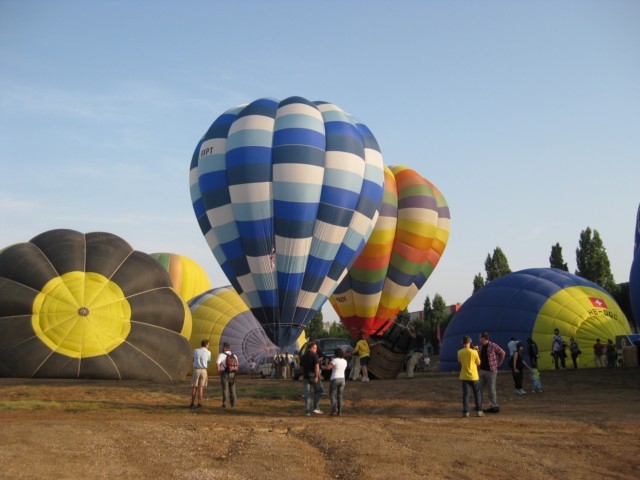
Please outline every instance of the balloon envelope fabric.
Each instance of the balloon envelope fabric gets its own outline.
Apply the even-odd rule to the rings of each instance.
[[[280,350],[267,336],[261,326],[239,296],[231,286],[225,286],[208,291],[192,299],[189,303],[193,320],[193,330],[190,344],[193,349],[200,347],[201,340],[209,340],[212,353],[214,360],[222,350],[222,343],[228,342],[233,353],[237,355],[241,373],[250,373],[249,363],[252,358],[258,365],[264,357],[276,355]],[[216,373],[215,361],[209,365],[209,372]]]
[[[555,327],[569,344],[569,337],[574,337],[582,352],[579,361],[582,366],[594,366],[593,345],[598,337],[604,341],[611,339],[615,342],[616,336],[632,333],[626,317],[614,299],[599,285],[565,271],[547,268],[532,268],[509,274],[492,281],[483,287],[465,302],[445,330],[439,358],[440,371],[460,371],[456,353],[461,347],[461,340],[464,335],[470,335],[476,345],[479,341],[479,334],[483,331],[488,331],[491,340],[507,351],[507,344],[512,336],[521,341],[525,346],[525,360],[529,362],[526,346],[529,337],[537,343],[540,353],[538,364],[540,369],[553,369],[551,352]]]
[[[398,313],[406,308],[436,267],[446,247],[450,230],[450,211],[444,196],[432,183],[413,170],[402,166],[393,166],[385,169],[384,195],[380,215],[370,237],[355,263],[330,298],[330,302],[354,338],[361,332],[367,335],[384,332],[396,318]]]
[[[629,283],[629,292],[632,311],[637,325],[640,321],[640,207],[639,205],[637,214],[635,230],[634,255],[630,272]]]
[[[202,293],[211,289],[210,280],[205,270],[195,261],[183,255],[171,253],[152,253],[151,256],[157,260],[165,269],[169,274],[174,289],[185,302]]]
[[[187,374],[190,363],[189,336],[191,332],[191,316],[187,306],[173,289],[167,272],[149,255],[133,250],[127,242],[112,234],[101,232],[83,234],[72,230],[60,229],[42,233],[28,242],[13,245],[0,252],[0,376],[16,377],[173,380],[182,378]]]
[[[376,140],[368,128],[335,105],[325,102],[312,102],[300,97],[291,97],[281,101],[265,98],[230,109],[215,120],[196,147],[190,167],[190,193],[195,214],[209,247],[232,285],[249,307],[272,341],[281,348],[293,344],[309,321],[320,309],[362,249],[375,223],[382,198],[384,177],[381,153]]]

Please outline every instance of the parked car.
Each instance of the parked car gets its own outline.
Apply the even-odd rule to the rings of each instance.
[[[274,356],[265,356],[259,361],[258,367],[260,374],[261,378],[271,377],[272,363],[273,365]]]
[[[329,381],[331,374],[331,370],[326,368],[326,365],[330,363],[335,354],[335,349],[340,348],[344,351],[344,357],[347,361],[348,365],[344,376],[348,377],[349,375],[351,364],[351,357],[353,349],[348,340],[344,338],[319,338],[315,340],[318,347],[319,352],[322,352],[321,371],[322,378]],[[301,368],[299,364],[293,376],[293,380],[298,380],[302,374]],[[301,348],[299,354],[300,359],[306,351],[308,343],[305,343]]]

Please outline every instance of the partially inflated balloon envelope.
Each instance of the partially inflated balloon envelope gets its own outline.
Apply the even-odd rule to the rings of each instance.
[[[629,280],[629,287],[630,301],[634,317],[635,317],[636,321],[640,320],[640,207],[639,205],[636,219],[635,232],[634,253]]]
[[[191,342],[192,349],[199,348],[202,340],[209,340],[214,361],[208,366],[211,373],[216,372],[215,359],[221,348],[223,342],[228,342],[232,352],[238,356],[241,373],[249,373],[249,363],[252,359],[259,364],[262,358],[277,354],[280,350],[267,336],[261,326],[239,296],[232,287],[226,286],[208,291],[192,299],[189,304],[192,313],[193,323]]]
[[[459,371],[460,367],[457,361],[457,352],[461,347],[462,336],[469,335],[477,345],[479,341],[479,334],[483,331],[488,331],[491,340],[507,351],[507,344],[512,336],[521,341],[525,346],[525,360],[529,362],[526,345],[528,338],[532,338],[538,345],[540,352],[539,369],[552,369],[551,348],[556,327],[567,343],[573,336],[583,352],[579,360],[582,365],[594,365],[593,346],[597,338],[616,341],[616,336],[631,333],[627,319],[615,300],[601,287],[585,279],[562,270],[543,268],[533,268],[509,274],[492,281],[484,286],[465,302],[446,328],[440,352],[439,363],[441,371]]]
[[[447,244],[450,228],[450,212],[444,196],[433,184],[411,169],[401,166],[385,168],[384,198],[379,218],[369,239],[355,263],[330,298],[331,303],[343,323],[355,338],[361,332],[368,334],[385,331],[400,311],[406,308],[436,267]]]
[[[367,127],[333,104],[292,97],[281,101],[265,98],[229,110],[216,119],[196,147],[190,167],[190,188],[193,207],[201,229],[215,257],[227,277],[274,343],[281,348],[293,344],[310,320],[320,309],[360,252],[376,221],[382,196],[384,179],[382,159],[377,142]]]
[[[152,253],[151,256],[157,260],[168,272],[172,282],[174,289],[185,302],[202,293],[211,289],[210,281],[206,272],[198,263],[186,256],[172,253]]]
[[[60,229],[42,233],[28,242],[13,245],[0,252],[0,376],[12,377],[175,380],[183,378],[189,370],[191,352],[188,340],[191,333],[191,317],[189,309],[173,289],[167,273],[151,256],[135,250],[124,240],[112,234],[100,232],[84,234],[71,230]]]

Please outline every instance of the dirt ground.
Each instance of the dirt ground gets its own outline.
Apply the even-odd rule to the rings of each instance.
[[[367,382],[346,382],[344,416],[318,415],[304,417],[301,381],[239,378],[237,407],[222,410],[218,378],[211,379],[204,408],[190,411],[188,378],[182,383],[162,384],[128,381],[53,380],[0,379],[0,477],[6,479],[281,479],[475,479],[480,478],[573,479],[595,478],[618,479],[640,479],[640,368],[628,369],[585,369],[542,372],[544,393],[516,396],[510,373],[500,373],[497,383],[501,413],[463,419],[461,413],[461,386],[455,374],[420,373],[413,379],[380,380]],[[329,399],[322,399],[321,408],[329,411]]]

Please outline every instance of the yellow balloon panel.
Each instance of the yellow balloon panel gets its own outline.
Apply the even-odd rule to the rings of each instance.
[[[131,309],[122,291],[117,285],[98,273],[68,272],[50,280],[36,297],[33,308],[32,323],[35,334],[53,351],[75,358],[85,358],[107,354],[124,342],[131,329]]]
[[[579,363],[583,366],[594,366],[593,345],[598,337],[606,343],[607,338],[615,341],[617,335],[625,335],[631,333],[628,320],[616,302],[610,297],[603,295],[602,291],[593,288],[582,286],[576,286],[561,290],[549,298],[540,311],[533,328],[533,339],[538,344],[540,352],[539,368],[544,369],[554,368],[552,356],[552,348],[554,329],[557,328],[568,344],[571,337],[575,339],[579,346],[582,353],[579,358]],[[569,359],[567,365],[571,363]]]

